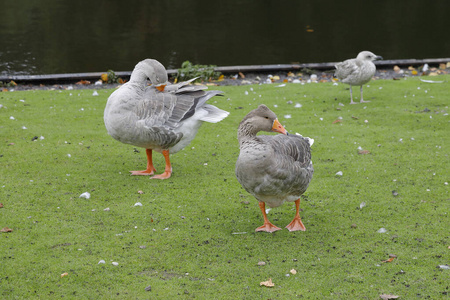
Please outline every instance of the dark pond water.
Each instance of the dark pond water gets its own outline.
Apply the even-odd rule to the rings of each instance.
[[[0,2],[0,74],[6,75],[86,72],[98,72],[110,69],[117,71],[130,71],[139,60],[146,58],[156,58],[169,68],[178,68],[186,59],[196,64],[213,64],[218,66],[323,62],[333,62],[356,56],[360,50],[370,50],[386,59],[427,58],[450,57],[450,0],[414,0],[342,1],[260,0],[256,1],[156,0],[143,1],[93,0],[62,1],[54,0],[15,0]]]

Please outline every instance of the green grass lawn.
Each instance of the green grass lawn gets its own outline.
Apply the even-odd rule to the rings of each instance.
[[[445,83],[424,83],[417,76],[402,80],[377,80],[364,87],[364,98],[372,103],[350,105],[348,86],[333,83],[236,86],[217,87],[226,95],[209,101],[230,112],[229,117],[217,124],[204,123],[193,143],[172,157],[173,173],[170,179],[161,181],[142,176],[130,176],[128,171],[142,169],[146,166],[145,151],[113,140],[106,132],[103,122],[103,108],[112,90],[98,90],[98,96],[93,96],[93,90],[68,90],[9,92],[0,93],[0,201],[0,228],[9,227],[13,232],[0,233],[0,299],[11,299],[233,299],[379,299],[381,294],[397,295],[402,299],[439,299],[449,297],[450,270],[440,267],[450,264],[449,217],[449,133],[450,75],[428,78]],[[240,186],[234,175],[234,165],[238,155],[237,127],[242,117],[262,103],[269,105],[289,132],[297,132],[315,139],[312,154],[315,171],[314,177],[301,202],[301,216],[307,232],[290,232],[286,229],[271,234],[253,232],[263,221],[257,201]],[[270,210],[268,217],[277,226],[284,227],[293,219],[295,211],[293,202]],[[164,162],[162,155],[154,154],[157,171],[163,172]],[[270,278],[276,286],[270,288],[259,285]],[[88,199],[78,197],[86,191],[92,196]],[[368,150],[370,154],[358,154],[359,149]],[[355,96],[359,99],[359,88],[354,88]],[[391,255],[397,257],[386,263]],[[383,227],[387,232],[376,232]]]

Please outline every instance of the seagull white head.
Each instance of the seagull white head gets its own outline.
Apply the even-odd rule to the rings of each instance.
[[[377,60],[381,60],[384,58],[373,53],[369,51],[363,51],[358,54],[357,59],[362,60],[367,60],[372,61]]]

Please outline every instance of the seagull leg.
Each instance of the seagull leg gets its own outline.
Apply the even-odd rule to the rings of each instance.
[[[371,101],[364,101],[363,98],[363,87],[361,84],[360,88],[360,92],[361,98],[360,103],[368,103]]]
[[[296,207],[296,214],[294,218],[291,223],[286,226],[286,228],[290,231],[299,231],[297,230],[305,231],[306,229],[301,220],[300,215],[299,217],[299,213],[300,197],[299,199],[295,201]]]
[[[261,231],[268,232],[273,232],[279,230],[281,230],[282,229],[274,225],[268,220],[267,215],[265,209],[265,203],[261,201],[260,200],[259,205],[261,210],[263,214],[264,220],[264,225],[259,227],[254,230],[257,232]]]
[[[151,177],[151,179],[167,179],[171,177],[172,169],[169,156],[169,150],[163,150],[162,153],[165,158],[165,160],[166,164],[164,173]]]
[[[351,100],[350,104],[357,104],[357,103],[353,101],[352,89],[352,85],[350,85],[350,92]]]
[[[153,175],[156,170],[153,165],[152,158],[152,149],[146,149],[147,159],[147,169],[142,171],[130,171],[131,173],[131,175]]]

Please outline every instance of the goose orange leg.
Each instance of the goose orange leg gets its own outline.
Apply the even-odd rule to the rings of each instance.
[[[290,231],[299,231],[297,230],[305,231],[306,229],[301,220],[299,214],[299,213],[300,197],[299,199],[295,201],[296,207],[296,214],[292,222],[285,227]]]
[[[279,230],[281,230],[282,229],[274,225],[268,220],[267,215],[265,209],[265,203],[261,201],[260,200],[259,205],[261,210],[263,214],[264,220],[264,225],[259,227],[254,230],[257,232],[261,231],[268,232],[273,232]]]
[[[169,150],[163,150],[162,153],[165,158],[165,160],[166,164],[164,173],[151,177],[151,179],[167,179],[171,177],[172,169],[169,156]]]
[[[152,158],[152,150],[150,149],[146,149],[147,159],[147,169],[142,171],[130,171],[131,173],[131,175],[153,175],[156,170],[153,165]]]

